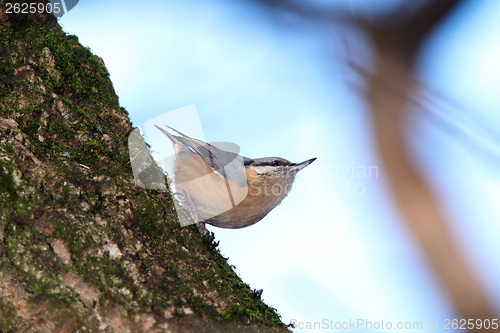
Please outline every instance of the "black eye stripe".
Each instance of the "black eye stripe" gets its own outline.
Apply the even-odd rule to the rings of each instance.
[[[286,160],[278,158],[261,158],[263,159],[258,159],[251,162],[249,165],[256,166],[254,167],[261,166],[270,166],[274,167],[283,166],[288,166],[292,165],[292,163]]]

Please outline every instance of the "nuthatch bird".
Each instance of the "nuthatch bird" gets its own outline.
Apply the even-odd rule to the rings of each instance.
[[[293,163],[283,158],[271,157],[252,159],[231,152],[225,151],[203,141],[191,138],[170,127],[169,128],[180,135],[174,135],[155,125],[162,132],[171,140],[176,154],[173,173],[174,177],[173,181],[176,192],[182,195],[181,203],[188,210],[202,232],[206,232],[204,222],[218,227],[235,229],[250,226],[260,221],[286,197],[291,188],[296,175],[301,170],[317,159],[313,158],[300,163]],[[239,159],[240,163],[233,163]]]

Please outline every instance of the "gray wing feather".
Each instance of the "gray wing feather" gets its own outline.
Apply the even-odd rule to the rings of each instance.
[[[168,126],[166,126],[180,135],[181,136],[172,135],[165,130],[155,125],[158,129],[168,137],[172,142],[181,146],[180,156],[181,155],[194,153],[200,156],[211,169],[226,179],[230,179],[242,187],[246,186],[246,177],[244,173],[244,168],[232,163],[240,155],[222,150],[210,144],[203,141],[191,138],[184,134]],[[243,157],[243,163],[245,164],[249,163],[250,159]]]

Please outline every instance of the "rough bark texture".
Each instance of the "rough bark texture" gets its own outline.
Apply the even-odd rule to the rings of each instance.
[[[252,291],[234,272],[217,250],[212,236],[202,237],[194,225],[181,229],[168,192],[145,191],[134,184],[127,147],[127,138],[132,129],[127,113],[119,104],[103,61],[81,46],[75,36],[66,35],[53,17],[47,14],[6,14],[5,1],[0,0],[0,331],[51,331],[66,332],[82,331],[133,332],[138,331],[197,332],[288,332],[275,310],[265,305],[260,299],[260,293]]]

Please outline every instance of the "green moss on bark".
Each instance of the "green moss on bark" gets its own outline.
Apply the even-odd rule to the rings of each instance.
[[[0,0],[0,329],[4,331],[140,331],[154,330],[180,332],[288,332],[275,310],[262,303],[259,293],[254,292],[237,276],[218,251],[212,235],[203,238],[194,226],[180,228],[171,198],[168,192],[146,191],[134,185],[127,148],[127,138],[133,129],[126,110],[120,107],[103,61],[78,43],[77,37],[66,35],[53,17],[39,14],[7,14],[4,0]]]

